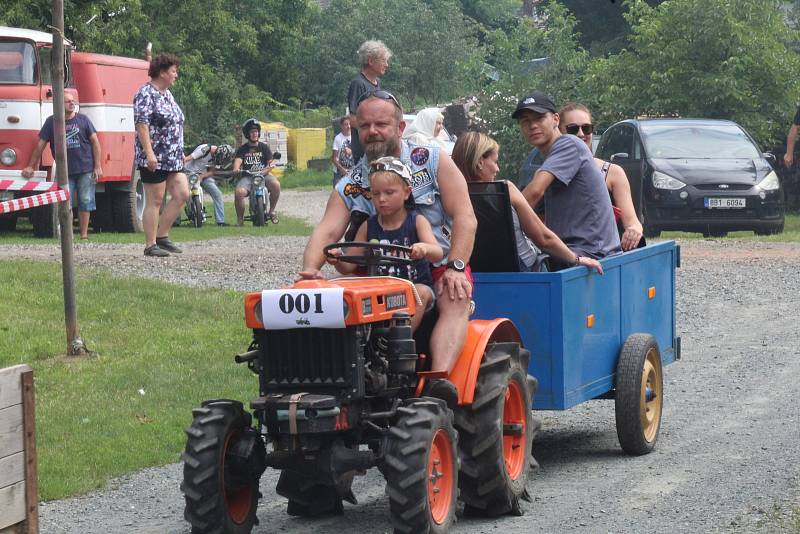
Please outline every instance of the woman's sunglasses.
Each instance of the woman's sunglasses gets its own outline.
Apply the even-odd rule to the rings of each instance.
[[[594,125],[590,123],[580,125],[578,124],[572,123],[565,126],[565,131],[569,134],[573,135],[577,135],[579,130],[583,131],[584,135],[589,135],[593,133],[594,129]]]

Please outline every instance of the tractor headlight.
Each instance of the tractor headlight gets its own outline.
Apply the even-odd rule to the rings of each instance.
[[[757,186],[757,187],[763,191],[773,191],[779,189],[780,185],[778,177],[775,171],[770,171],[766,176]]]
[[[0,154],[0,162],[6,166],[10,166],[16,163],[17,159],[17,155],[15,151],[10,148],[5,148]]]
[[[669,190],[677,190],[686,187],[684,183],[668,175],[658,171],[654,171],[652,177],[653,186],[658,189]]]

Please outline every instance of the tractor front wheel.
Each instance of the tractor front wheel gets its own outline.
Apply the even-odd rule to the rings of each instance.
[[[411,399],[398,409],[400,416],[396,424],[390,428],[385,459],[381,467],[386,479],[393,525],[395,534],[440,534],[448,531],[454,521],[458,489],[459,462],[457,445],[458,439],[453,424],[453,415],[444,402],[437,399]]]
[[[456,426],[459,432],[462,469],[460,476],[461,499],[465,502],[469,514],[496,516],[508,513],[522,515],[519,499],[526,497],[526,484],[530,466],[531,449],[534,430],[531,411],[532,398],[531,383],[520,362],[520,349],[517,343],[497,343],[487,349],[480,367],[473,404],[459,407],[456,413]]]
[[[185,518],[192,526],[192,534],[209,533],[248,534],[257,522],[256,511],[259,494],[259,479],[264,469],[252,469],[253,464],[249,460],[253,458],[263,458],[266,453],[262,438],[250,427],[251,415],[245,412],[241,403],[227,400],[206,401],[201,408],[193,410],[194,421],[186,431],[188,438],[184,455],[184,478],[181,488],[185,495]],[[243,458],[241,452],[248,451],[247,457]]]

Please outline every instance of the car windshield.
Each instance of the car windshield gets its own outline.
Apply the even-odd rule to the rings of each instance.
[[[734,124],[725,123],[689,124],[680,124],[660,122],[641,122],[641,128],[644,144],[649,156],[654,158],[677,159],[725,159],[746,158],[751,159],[761,157],[757,148],[741,128]]]
[[[31,43],[24,41],[0,41],[0,84],[36,84],[36,59],[35,48]]]

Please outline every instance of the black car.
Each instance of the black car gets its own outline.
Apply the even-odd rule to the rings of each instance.
[[[750,135],[736,123],[730,121],[705,119],[634,119],[616,123],[605,131],[595,153],[597,157],[614,162],[624,168],[630,182],[635,207],[644,225],[646,236],[657,237],[662,230],[679,230],[701,232],[705,235],[722,236],[729,231],[750,230],[762,235],[782,232],[784,227],[783,191],[777,175],[769,162],[775,160],[771,154],[762,153]]]

